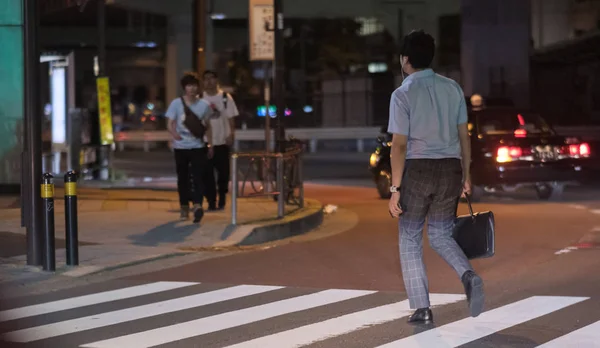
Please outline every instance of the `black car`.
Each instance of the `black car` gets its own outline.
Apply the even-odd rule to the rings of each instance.
[[[472,161],[471,168],[473,201],[477,201],[486,193],[501,191],[511,192],[523,186],[531,186],[535,188],[539,199],[559,198],[566,184],[580,182],[589,178],[595,174],[593,170],[598,160],[595,155],[597,144],[585,142],[576,137],[558,135],[550,125],[537,113],[510,107],[491,107],[469,110],[469,132],[471,139]],[[371,156],[369,168],[377,185],[378,192],[382,198],[390,198],[389,188],[391,181],[391,167],[389,158],[391,141],[390,134],[385,134],[378,138],[379,144]]]

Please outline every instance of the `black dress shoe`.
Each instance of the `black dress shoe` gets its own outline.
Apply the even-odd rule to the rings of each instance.
[[[470,313],[472,317],[477,317],[483,311],[484,301],[483,281],[477,274],[470,270],[463,274],[462,281],[469,306]]]
[[[204,212],[201,206],[195,206],[193,216],[194,214],[194,218],[193,222],[196,223],[200,223],[204,215]]]
[[[408,319],[408,323],[415,324],[429,324],[433,322],[433,316],[432,312],[430,308],[418,308]]]

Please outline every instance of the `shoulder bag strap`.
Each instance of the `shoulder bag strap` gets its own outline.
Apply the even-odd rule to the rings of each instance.
[[[186,117],[191,116],[193,115],[197,117],[197,116],[185,102],[184,98],[182,97],[180,97],[184,110]]]

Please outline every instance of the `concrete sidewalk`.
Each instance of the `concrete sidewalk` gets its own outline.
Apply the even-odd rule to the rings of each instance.
[[[80,266],[72,268],[65,266],[65,249],[59,247],[64,246],[65,232],[63,190],[57,187],[55,193],[55,225],[57,272],[62,275],[76,277],[133,264],[199,251],[234,249],[244,245],[254,245],[305,233],[321,224],[323,217],[322,204],[316,200],[306,199],[304,208],[286,205],[286,216],[277,220],[277,205],[272,198],[238,198],[238,224],[232,226],[230,204],[225,211],[206,212],[201,224],[179,220],[179,205],[176,192],[169,190],[80,188],[78,193],[79,223],[79,250]],[[35,267],[26,267],[26,250],[25,229],[21,227],[21,214],[18,199],[4,198],[0,214],[0,234],[13,242],[2,244],[0,248],[21,248],[23,254],[0,258],[0,284],[34,277],[49,276]]]

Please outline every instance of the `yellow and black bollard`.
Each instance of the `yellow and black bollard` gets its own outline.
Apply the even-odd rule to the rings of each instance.
[[[54,189],[53,176],[49,173],[45,173],[42,178],[41,193],[41,197],[43,201],[44,229],[44,248],[43,269],[46,271],[55,271],[55,248],[54,203]]]
[[[69,266],[76,266],[79,264],[78,255],[78,222],[77,199],[77,174],[73,171],[69,171],[64,175],[65,198],[64,196],[65,204],[65,223],[66,245],[66,264]]]

